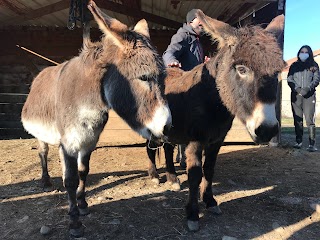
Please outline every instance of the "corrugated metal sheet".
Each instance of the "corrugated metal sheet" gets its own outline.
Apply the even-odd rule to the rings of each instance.
[[[275,0],[211,0],[196,1],[184,0],[180,1],[164,0],[141,0],[141,10],[167,19],[182,23],[185,21],[185,17],[188,11],[194,8],[202,9],[207,15],[233,24],[242,17],[246,16]],[[64,2],[61,0],[0,0],[0,25],[3,26],[17,25],[24,26],[53,26],[66,27],[67,25],[69,12],[68,7],[63,10],[52,12],[52,13],[31,19],[25,19],[25,17],[32,13],[35,10],[57,3]],[[114,17],[130,26],[134,24],[136,20],[132,17],[122,14],[106,10],[107,14]],[[155,23],[149,22],[150,28],[163,29],[162,25]],[[234,19],[235,15],[240,13],[242,14],[238,18]],[[65,4],[67,7],[70,1],[65,0]],[[123,1],[113,1],[121,4]],[[234,22],[229,22],[232,18]],[[249,8],[246,4],[250,3]],[[135,11],[133,7],[132,11]]]

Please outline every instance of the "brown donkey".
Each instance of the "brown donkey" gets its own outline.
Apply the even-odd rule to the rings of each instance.
[[[22,111],[22,122],[25,129],[39,140],[40,146],[39,154],[43,170],[42,178],[45,185],[51,184],[47,168],[48,144],[59,144],[59,151],[63,169],[63,181],[68,193],[70,222],[70,233],[74,236],[81,236],[83,232],[82,224],[79,220],[79,214],[88,214],[88,205],[85,199],[85,184],[87,175],[89,171],[89,162],[90,156],[108,119],[108,111],[113,108],[117,114],[127,122],[131,128],[147,139],[152,137],[161,138],[166,130],[171,127],[171,115],[167,103],[164,99],[164,79],[166,75],[162,60],[150,42],[148,26],[145,20],[139,21],[133,30],[129,30],[126,25],[106,15],[91,1],[88,7],[99,27],[104,34],[100,42],[92,43],[87,39],[81,52],[78,56],[60,65],[44,69],[34,80],[28,97]]]
[[[278,131],[278,123],[275,112],[275,105],[278,81],[277,75],[285,65],[282,56],[282,52],[273,33],[277,33],[277,24],[283,29],[283,16],[280,16],[269,25],[265,30],[256,26],[247,27],[236,29],[227,24],[209,17],[198,11],[197,15],[203,25],[205,32],[211,35],[212,39],[219,42],[219,50],[216,56],[204,64],[199,65],[189,72],[184,72],[178,69],[167,69],[168,76],[165,81],[165,92],[172,115],[172,127],[168,133],[168,140],[173,144],[187,144],[186,153],[186,158],[189,189],[189,196],[186,209],[189,230],[195,231],[199,229],[199,215],[198,198],[200,182],[200,195],[207,208],[216,214],[221,212],[213,196],[212,189],[212,183],[215,163],[220,148],[235,116],[239,118],[245,125],[253,140],[258,143],[268,142]],[[179,185],[173,162],[173,154],[174,146],[170,144],[164,144],[167,169],[167,180]],[[150,159],[149,174],[154,180],[158,178],[155,166],[155,157],[156,151],[152,148],[146,148]],[[157,142],[150,142],[148,146],[157,147]]]

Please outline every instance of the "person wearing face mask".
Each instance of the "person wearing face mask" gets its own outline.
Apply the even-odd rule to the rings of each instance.
[[[319,66],[314,60],[312,49],[307,45],[303,45],[299,50],[297,54],[298,60],[291,65],[289,69],[288,77],[287,78],[288,84],[291,89],[291,103],[294,121],[295,130],[296,136],[296,142],[294,147],[299,149],[302,147],[303,131],[303,115],[304,115],[306,123],[309,133],[309,145],[307,150],[311,152],[317,151],[315,144],[316,135],[315,116],[316,95],[315,92],[320,80],[319,75]]]
[[[180,68],[185,71],[189,71],[199,64],[200,64],[211,59],[206,56],[204,56],[202,44],[200,43],[199,39],[202,34],[203,30],[200,20],[196,17],[196,13],[198,9],[191,9],[187,14],[186,19],[186,23],[182,24],[184,25],[178,29],[177,33],[172,36],[171,41],[165,52],[163,54],[163,58],[164,62],[167,67],[176,67]],[[184,150],[185,152],[185,145],[178,145],[178,152],[176,160],[178,162],[180,162],[180,166],[185,168],[186,167]]]

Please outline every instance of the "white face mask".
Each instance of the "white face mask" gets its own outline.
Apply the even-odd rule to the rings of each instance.
[[[304,62],[309,58],[309,54],[307,53],[301,53],[300,52],[299,57],[302,62]]]

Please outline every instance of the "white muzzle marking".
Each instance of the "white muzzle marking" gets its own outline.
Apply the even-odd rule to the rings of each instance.
[[[246,121],[246,125],[247,129],[252,137],[255,139],[257,137],[255,131],[260,125],[268,126],[272,127],[278,124],[278,121],[276,117],[275,108],[275,104],[266,104],[258,103],[255,108],[251,117]]]
[[[149,139],[151,138],[151,134],[157,137],[159,137],[163,136],[163,131],[165,126],[167,125],[171,125],[172,123],[172,118],[170,110],[167,104],[166,105],[162,105],[156,109],[155,113],[151,120],[147,123],[146,123],[144,128],[142,128],[139,132],[143,137]]]

